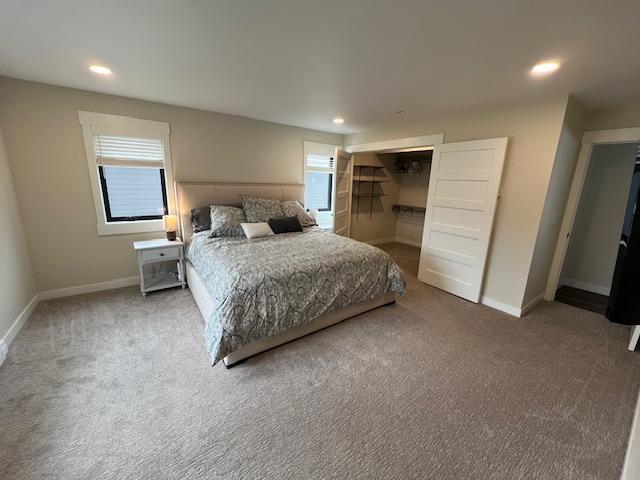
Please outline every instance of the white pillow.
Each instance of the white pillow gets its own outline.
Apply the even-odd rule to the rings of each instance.
[[[241,227],[244,232],[245,236],[250,239],[257,238],[274,235],[274,233],[268,224],[269,223],[241,223]]]

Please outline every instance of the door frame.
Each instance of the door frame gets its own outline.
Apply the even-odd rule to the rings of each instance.
[[[343,149],[350,154],[358,153],[374,152],[383,153],[386,151],[401,149],[411,148],[430,147],[435,145],[444,143],[444,133],[402,138],[382,141],[358,144],[346,145]]]
[[[558,287],[570,239],[570,235],[573,228],[582,192],[594,146],[599,145],[640,142],[640,127],[629,128],[589,131],[583,133],[579,155],[569,195],[565,209],[562,224],[556,246],[545,290],[544,299],[548,301],[553,301]]]

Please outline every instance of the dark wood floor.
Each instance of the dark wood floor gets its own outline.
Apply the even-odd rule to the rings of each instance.
[[[555,301],[573,306],[601,314],[605,313],[609,297],[607,296],[567,286],[562,286],[556,291]]]

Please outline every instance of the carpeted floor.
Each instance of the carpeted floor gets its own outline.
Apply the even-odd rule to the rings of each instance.
[[[395,244],[386,247],[408,273],[408,294],[395,305],[381,308],[253,358],[231,370],[208,366],[198,310],[188,291],[174,290],[142,298],[135,287],[43,302],[11,346],[8,358],[0,369],[0,477],[4,479],[60,478],[65,479],[167,478],[248,479],[617,479],[620,474],[640,380],[640,354],[627,352],[628,328],[612,325],[596,314],[557,303],[543,303],[522,320],[460,299],[416,281],[417,249]]]

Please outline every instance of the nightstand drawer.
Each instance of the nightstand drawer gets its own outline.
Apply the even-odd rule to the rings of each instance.
[[[146,262],[150,261],[165,260],[176,259],[180,258],[180,247],[171,247],[167,248],[148,250],[142,250],[142,259]]]

